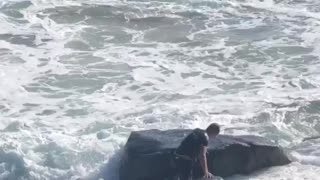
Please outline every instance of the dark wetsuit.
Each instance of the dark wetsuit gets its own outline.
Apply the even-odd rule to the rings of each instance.
[[[208,137],[205,131],[197,128],[197,129],[193,130],[181,143],[179,147],[177,148],[176,153],[177,155],[175,159],[176,161],[177,170],[177,174],[179,178],[179,180],[191,180],[192,178],[192,171],[194,162],[198,160],[202,146],[207,146],[208,144]],[[186,158],[185,157],[190,157],[188,158],[190,159]],[[181,155],[183,156],[178,156]]]

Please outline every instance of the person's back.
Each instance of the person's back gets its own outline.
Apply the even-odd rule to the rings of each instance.
[[[204,130],[198,128],[194,130],[181,142],[181,143],[179,147],[177,148],[176,153],[182,155],[188,156],[189,157],[195,161],[196,161],[199,155],[202,146],[206,146],[208,145],[208,141],[209,139]]]
[[[177,168],[177,174],[180,180],[192,180],[192,172],[193,166],[195,161],[199,160],[204,173],[204,177],[209,178],[207,177],[212,177],[212,174],[208,171],[206,155],[209,138],[213,138],[219,134],[220,130],[220,126],[212,122],[205,131],[198,128],[194,130],[181,142],[180,146],[176,149],[175,156],[175,160]]]

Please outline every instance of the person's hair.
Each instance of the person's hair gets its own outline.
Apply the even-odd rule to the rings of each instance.
[[[216,123],[212,123],[207,127],[206,132],[209,134],[219,134],[220,132],[220,126]]]

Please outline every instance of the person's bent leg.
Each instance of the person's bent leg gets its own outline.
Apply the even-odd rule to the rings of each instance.
[[[183,160],[182,162],[181,160],[179,164],[178,162],[178,166],[179,172],[178,171],[179,180],[192,180],[192,164],[194,164],[190,161]]]

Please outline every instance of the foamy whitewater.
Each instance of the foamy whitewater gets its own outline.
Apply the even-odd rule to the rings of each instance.
[[[117,171],[121,150],[131,131],[155,128],[161,129],[205,127],[212,121],[222,125],[224,134],[252,134],[266,137],[286,148],[295,161],[290,165],[270,168],[245,176],[238,175],[227,179],[240,180],[318,180],[320,172],[320,139],[302,142],[302,138],[320,135],[320,0],[130,0],[1,0],[0,8],[0,179],[61,180],[90,179],[117,180]]]

